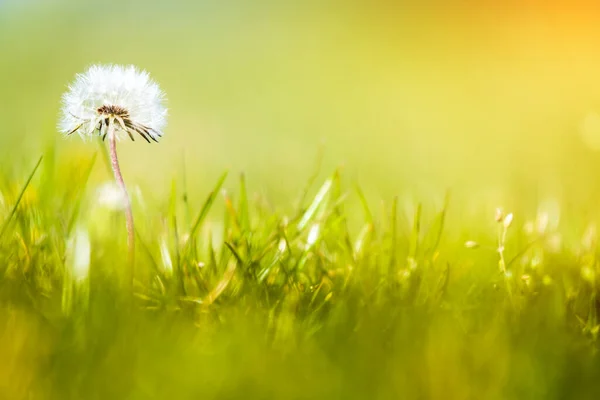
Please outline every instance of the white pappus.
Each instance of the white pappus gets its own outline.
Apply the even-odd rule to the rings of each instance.
[[[167,109],[164,105],[165,101],[165,96],[156,82],[152,80],[147,72],[139,69],[132,65],[125,66],[117,65],[93,65],[86,72],[77,75],[73,83],[69,85],[68,91],[62,97],[62,111],[58,129],[67,136],[77,132],[81,137],[87,137],[98,133],[104,140],[108,134],[113,134],[118,138],[122,138],[125,134],[133,140],[137,134],[148,142],[152,140],[157,141],[163,135],[162,130],[166,124]]]

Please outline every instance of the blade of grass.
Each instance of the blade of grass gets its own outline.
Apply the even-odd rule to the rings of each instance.
[[[217,195],[223,184],[229,172],[225,172],[219,179],[217,183],[213,189],[209,194],[199,214],[194,222],[190,231],[189,239],[188,243],[191,243],[196,234],[198,229],[206,218],[215,200]]]
[[[365,217],[367,221],[370,225],[374,225],[374,220],[373,215],[368,205],[368,203],[364,194],[364,193],[360,187],[360,186],[356,185],[355,188],[364,211]]]
[[[182,153],[182,198],[185,208],[186,225],[189,229],[191,222],[191,212],[188,193],[187,182],[187,172],[185,154],[183,150]]]
[[[240,265],[242,266],[245,264],[243,260],[239,254],[236,250],[231,243],[227,242],[224,243],[234,256]]]
[[[320,207],[326,199],[327,195],[332,187],[334,177],[325,180],[327,181],[322,185],[320,189],[314,198],[311,204],[303,215],[300,221],[297,226],[299,231],[302,231],[312,219],[315,214]]]
[[[180,294],[185,295],[184,275],[182,258],[180,252],[180,244],[176,211],[177,207],[177,193],[175,180],[172,180],[169,212],[170,222],[173,236],[173,240],[175,252],[175,266],[176,278]]]
[[[434,235],[432,244],[430,249],[425,250],[431,255],[435,254],[440,244],[445,225],[446,216],[450,198],[449,192],[446,192],[443,208],[438,214],[435,220],[429,230],[428,236]]]
[[[415,212],[412,231],[410,238],[409,252],[409,256],[415,258],[417,253],[419,243],[420,229],[422,210],[422,205],[419,203]]]
[[[146,243],[141,236],[138,230],[136,230],[136,236],[137,240],[141,245],[141,247],[143,251],[146,255],[150,261],[153,268],[157,274],[163,272],[154,258],[150,249]]]
[[[398,198],[397,196],[393,198],[392,207],[390,218],[390,228],[391,232],[390,243],[390,256],[388,268],[388,273],[392,273],[396,263],[397,231],[397,214]]]
[[[321,170],[323,158],[323,148],[321,147],[318,152],[316,159],[314,172],[311,174],[307,183],[299,200],[298,207],[299,209],[298,214],[302,213],[302,207],[308,196],[310,189],[314,183],[317,179]]]
[[[243,232],[247,232],[250,227],[249,216],[249,212],[247,192],[245,176],[244,174],[240,174],[240,195],[238,207],[239,220],[240,226]]]
[[[9,224],[16,212],[25,192],[29,185],[42,161],[43,157],[41,155],[32,171],[29,175],[21,191],[20,192],[14,205],[5,221],[4,221],[0,230],[0,239],[8,228]]]
[[[223,196],[225,204],[226,211],[230,214],[235,230],[242,236],[242,231],[240,223],[240,218],[237,211],[235,209],[232,198],[230,196],[227,192],[223,191]]]
[[[94,154],[88,166],[84,172],[83,177],[79,185],[78,185],[80,192],[75,203],[72,214],[67,227],[67,236],[69,236],[72,231],[74,225],[78,215],[83,197],[84,190],[87,185],[89,178],[97,157],[97,153]]]

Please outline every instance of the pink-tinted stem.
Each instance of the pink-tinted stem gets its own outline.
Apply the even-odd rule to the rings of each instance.
[[[114,130],[114,121],[109,122],[107,135],[109,140],[109,144],[111,165],[114,175],[116,181],[123,193],[126,204],[125,203],[126,226],[128,237],[128,250],[130,269],[130,282],[133,291],[133,282],[135,274],[135,250],[135,238],[134,223],[131,202],[126,186],[121,173],[117,155],[116,144],[116,136]]]

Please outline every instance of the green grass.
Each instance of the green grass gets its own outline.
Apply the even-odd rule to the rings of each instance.
[[[336,171],[322,182],[316,173],[305,186],[299,185],[296,205],[274,205],[253,190],[243,176],[222,174],[202,203],[191,203],[187,186],[172,184],[168,201],[153,201],[133,196],[137,231],[136,278],[133,304],[129,287],[124,216],[98,204],[96,191],[87,182],[92,170],[102,168],[99,157],[58,163],[51,152],[27,170],[3,171],[0,189],[0,399],[167,399],[232,398],[319,399],[375,398],[430,399],[594,399],[600,395],[598,348],[598,255],[596,235],[580,220],[545,226],[544,214],[540,215],[533,233],[522,228],[526,215],[516,215],[512,224],[494,221],[493,212],[484,221],[452,219],[453,199],[449,194],[442,208],[432,210],[418,204],[411,215],[403,215],[397,198],[370,205],[367,194]],[[76,232],[88,234],[91,252],[87,276],[73,270],[76,252],[86,250]]]

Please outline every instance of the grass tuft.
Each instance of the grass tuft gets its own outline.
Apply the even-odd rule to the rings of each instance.
[[[438,211],[419,204],[406,219],[399,198],[383,204],[383,216],[376,216],[361,189],[347,190],[337,170],[316,189],[306,189],[291,213],[273,209],[253,193],[243,174],[235,186],[224,191],[227,173],[220,176],[190,222],[195,203],[173,183],[168,204],[133,204],[138,214],[138,260],[134,307],[130,308],[126,276],[127,248],[120,242],[121,213],[105,210],[98,216],[96,198],[85,190],[96,159],[84,160],[73,184],[56,178],[52,192],[32,179],[41,162],[41,157],[20,189],[6,176],[2,194],[0,252],[0,399],[294,398],[545,398],[594,398],[600,394],[598,350],[600,270],[595,229],[550,227],[543,218],[534,232],[516,223],[528,216],[508,214],[495,223],[493,212],[486,221],[461,221],[467,226],[480,226],[475,243],[469,231],[455,224],[449,195]]]

